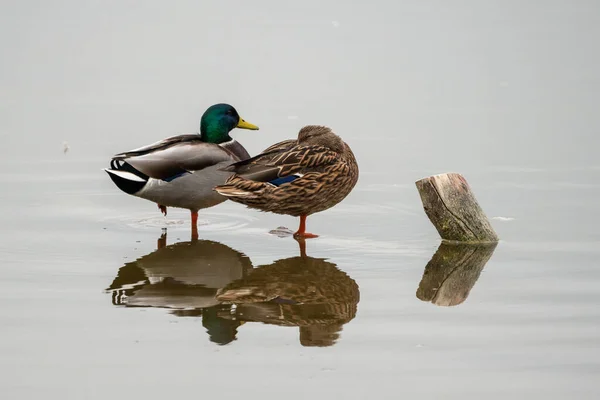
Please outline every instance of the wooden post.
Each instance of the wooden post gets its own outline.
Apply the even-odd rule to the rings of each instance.
[[[454,306],[460,304],[466,300],[472,288],[478,279],[484,267],[493,254],[496,244],[450,244],[442,243],[425,268],[422,279],[417,290],[416,295],[420,300],[430,302],[439,306]]]
[[[465,178],[456,173],[446,173],[425,178],[415,182],[426,213],[432,223],[436,228],[443,240],[451,242],[494,243],[498,241],[498,237],[492,227],[485,214],[477,202]]]

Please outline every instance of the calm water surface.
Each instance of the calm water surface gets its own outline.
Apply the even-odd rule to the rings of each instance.
[[[4,61],[0,66],[0,197],[2,229],[0,233],[0,389],[6,399],[164,398],[168,396],[212,396],[222,398],[397,398],[502,399],[506,398],[595,399],[600,395],[599,218],[600,175],[597,101],[600,85],[597,70],[600,8],[596,2],[488,2],[384,1],[362,6],[338,2],[307,2],[285,5],[275,2],[176,2],[29,2],[4,2],[0,7],[0,39]],[[154,204],[119,193],[102,170],[112,154],[179,133],[196,131],[202,110],[219,100],[232,103],[244,118],[262,127],[258,132],[234,131],[252,155],[276,141],[295,136],[303,124],[327,123],[353,147],[360,164],[362,178],[345,202],[308,220],[310,230],[322,236],[307,242],[304,257],[297,241],[267,233],[278,226],[297,227],[295,218],[254,212],[231,202],[201,212],[200,241],[190,242],[188,212],[173,209],[165,219]],[[444,248],[424,213],[413,181],[432,174],[455,171],[465,175],[501,238],[497,248]]]

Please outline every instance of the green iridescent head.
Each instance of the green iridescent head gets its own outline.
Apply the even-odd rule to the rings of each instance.
[[[237,112],[234,107],[228,104],[215,104],[207,109],[202,116],[201,120],[200,129],[201,138],[204,142],[217,144],[233,140],[229,135],[230,131],[237,127],[242,129],[259,130],[257,126],[247,122],[242,119]]]

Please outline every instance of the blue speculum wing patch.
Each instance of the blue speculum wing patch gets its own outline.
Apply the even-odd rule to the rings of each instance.
[[[296,301],[291,299],[287,299],[279,297],[277,297],[271,300],[271,301],[275,303],[282,304],[291,304],[289,305],[300,304]]]
[[[188,174],[187,170],[167,178],[163,179],[164,181],[169,182],[170,182],[184,175]]]
[[[281,177],[273,180],[268,183],[272,184],[276,186],[279,186],[283,184],[291,182],[299,178],[297,175],[288,175],[290,176]]]

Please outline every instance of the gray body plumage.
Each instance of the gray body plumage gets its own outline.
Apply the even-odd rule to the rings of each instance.
[[[233,173],[221,170],[227,165],[250,157],[244,147],[235,140],[219,144],[202,142],[197,134],[173,136],[172,137],[144,147],[115,155],[112,160],[110,169],[105,169],[118,187],[129,194],[149,200],[163,206],[183,208],[195,211],[214,206],[227,199],[213,190],[215,186],[223,184]]]
[[[202,170],[186,174],[170,182],[158,179],[150,178],[145,186],[133,195],[135,196],[149,200],[168,207],[175,207],[187,209],[194,211],[214,206],[223,202],[227,199],[213,190],[215,186],[223,184],[232,174],[218,170],[236,161],[233,159],[213,165]]]

